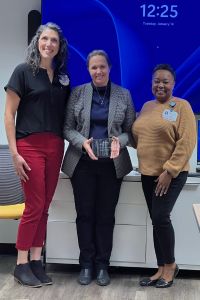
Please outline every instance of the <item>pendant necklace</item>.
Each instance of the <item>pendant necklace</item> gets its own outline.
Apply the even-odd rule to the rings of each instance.
[[[104,103],[104,102],[106,95],[108,85],[106,85],[106,87],[103,97],[101,96],[96,86],[95,87],[96,90],[100,101],[100,105],[103,105]]]
[[[175,102],[171,100],[169,103],[170,109],[170,111],[174,111],[173,110],[176,105],[176,102]],[[173,96],[172,95],[171,99],[175,98]]]

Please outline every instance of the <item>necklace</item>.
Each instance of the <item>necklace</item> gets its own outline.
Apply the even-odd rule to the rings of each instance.
[[[106,95],[108,85],[107,83],[106,87],[103,97],[101,96],[96,86],[95,87],[96,90],[100,101],[100,105],[103,105],[104,103],[104,102]]]
[[[176,105],[176,102],[174,101],[173,100],[174,97],[172,96],[170,99],[169,105],[170,107],[170,111],[174,111],[173,110]]]

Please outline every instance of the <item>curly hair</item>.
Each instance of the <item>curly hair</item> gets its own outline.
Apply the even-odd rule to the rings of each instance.
[[[58,33],[59,39],[60,44],[58,54],[54,57],[53,61],[54,67],[54,71],[60,74],[65,74],[66,72],[66,63],[68,56],[68,45],[67,41],[63,35],[63,33],[61,29],[58,25],[54,23],[49,22],[47,23],[39,26],[35,35],[32,39],[27,49],[27,53],[26,60],[27,64],[30,65],[33,71],[33,74],[36,74],[38,72],[40,65],[41,58],[40,53],[38,47],[38,43],[40,36],[44,30],[49,29],[53,30]]]

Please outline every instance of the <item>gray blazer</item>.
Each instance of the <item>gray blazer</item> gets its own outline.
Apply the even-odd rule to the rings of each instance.
[[[92,100],[93,90],[91,83],[89,83],[76,87],[71,93],[66,110],[64,128],[64,138],[69,141],[69,145],[64,157],[62,168],[62,171],[70,177],[72,177],[74,170],[82,155],[82,146],[85,140],[89,139],[90,125],[90,116]],[[128,90],[112,83],[111,82],[110,99],[108,121],[108,137],[115,136],[119,138],[121,149],[120,154],[114,161],[117,177],[120,178],[126,175],[133,169],[126,145],[131,142],[131,128],[135,118],[135,112],[130,93]]]

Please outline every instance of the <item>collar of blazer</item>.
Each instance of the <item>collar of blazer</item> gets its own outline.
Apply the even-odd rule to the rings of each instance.
[[[114,119],[116,108],[118,101],[121,101],[121,87],[111,82],[110,98],[109,101],[110,102],[109,106],[108,125],[108,134],[110,134],[111,127]],[[88,120],[87,128],[88,134],[89,137],[90,123],[90,116],[92,100],[93,90],[91,83],[87,83],[85,87],[84,104],[85,120]]]

